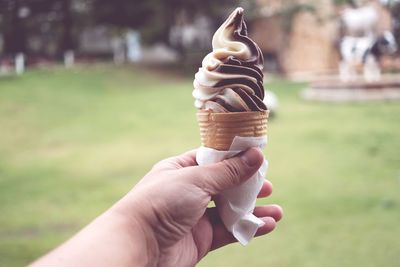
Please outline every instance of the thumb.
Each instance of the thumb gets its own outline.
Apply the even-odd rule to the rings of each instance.
[[[261,166],[264,160],[264,157],[260,149],[256,148],[250,148],[242,154],[215,164],[205,165],[207,166],[201,166],[197,168],[198,173],[197,178],[199,182],[200,179],[203,189],[213,195],[217,194],[236,185],[239,185],[254,175]]]

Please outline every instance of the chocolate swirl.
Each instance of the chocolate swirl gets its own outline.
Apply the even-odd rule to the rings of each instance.
[[[267,108],[263,102],[264,95],[263,80],[263,57],[260,48],[247,35],[247,27],[243,19],[243,8],[237,8],[228,18],[215,33],[212,41],[213,51],[206,56],[202,62],[202,66],[195,75],[193,95],[195,99],[195,106],[199,109],[211,110],[215,112],[233,112],[256,111],[266,110]]]

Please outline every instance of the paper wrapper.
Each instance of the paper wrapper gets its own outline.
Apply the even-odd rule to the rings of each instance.
[[[216,163],[228,158],[230,158],[251,147],[258,147],[262,149],[267,144],[266,131],[266,125],[268,116],[267,112],[222,113],[212,113],[200,110],[197,114],[200,127],[201,138],[203,146],[199,148],[196,157],[198,165],[206,165]],[[249,179],[241,185],[223,192],[219,195],[216,201],[216,205],[220,216],[225,226],[242,245],[247,245],[251,240],[260,226],[264,225],[263,221],[252,214],[255,207],[257,196],[262,187],[268,166],[268,162],[265,159],[263,164],[257,172]],[[247,120],[241,115],[245,113],[249,115]],[[220,115],[234,115],[229,118]]]

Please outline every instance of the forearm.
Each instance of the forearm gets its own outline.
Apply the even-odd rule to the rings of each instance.
[[[146,234],[142,226],[138,225],[134,220],[128,219],[123,215],[111,209],[100,216],[75,236],[62,245],[30,265],[35,267],[40,266],[154,266],[155,255],[150,255],[152,249],[146,239]]]

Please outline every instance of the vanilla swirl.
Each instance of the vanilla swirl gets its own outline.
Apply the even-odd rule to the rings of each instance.
[[[268,109],[263,102],[264,95],[263,80],[263,57],[260,48],[247,35],[247,28],[243,18],[243,8],[237,8],[220,27],[214,34],[212,42],[213,51],[206,56],[202,62],[202,66],[195,75],[193,95],[195,99],[195,107],[199,109],[210,110],[217,112],[229,112],[260,111]]]

